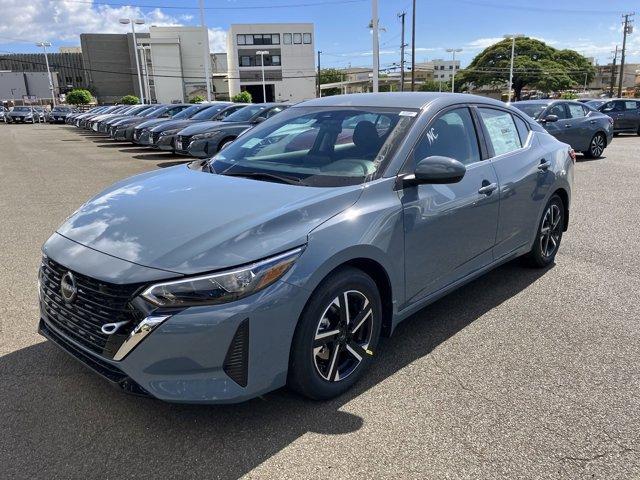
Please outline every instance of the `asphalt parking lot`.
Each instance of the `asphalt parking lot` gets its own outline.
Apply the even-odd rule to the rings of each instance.
[[[640,476],[640,136],[617,136],[602,160],[578,160],[570,229],[565,235],[555,266],[545,271],[527,269],[516,262],[504,266],[443,299],[404,322],[393,337],[382,342],[375,367],[355,390],[334,401],[316,404],[283,390],[237,406],[181,406],[125,395],[51,345],[35,332],[38,319],[36,280],[41,245],[57,226],[85,200],[118,179],[151,169],[173,165],[186,159],[110,141],[88,132],[62,125],[0,125],[0,384],[0,478],[8,478],[356,478],[564,478],[631,479]]]

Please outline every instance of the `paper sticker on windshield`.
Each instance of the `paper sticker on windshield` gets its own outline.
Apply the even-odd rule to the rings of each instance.
[[[243,144],[242,143],[241,148],[252,148],[258,144],[263,140],[259,138],[253,138],[251,139],[250,139]]]
[[[401,111],[400,113],[399,111],[399,116],[411,117],[415,117],[417,114],[417,112],[409,111]]]

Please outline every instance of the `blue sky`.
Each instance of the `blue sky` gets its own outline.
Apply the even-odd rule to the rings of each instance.
[[[464,67],[484,47],[500,39],[503,34],[517,32],[541,39],[558,48],[572,48],[588,56],[594,56],[602,63],[607,63],[616,44],[621,44],[621,13],[640,7],[638,1],[624,0],[539,0],[532,2],[497,0],[417,0],[416,33],[417,61],[446,57],[445,47],[464,48],[460,56]],[[32,41],[49,39],[55,46],[79,44],[78,34],[82,32],[117,32],[127,28],[118,24],[117,19],[122,16],[144,16],[148,24],[163,25],[193,25],[199,22],[197,0],[178,1],[174,0],[101,0],[2,0],[3,14],[0,18],[0,52],[37,51]],[[371,66],[371,34],[366,26],[371,18],[371,0],[205,0],[207,23],[210,29],[210,41],[214,50],[223,50],[226,29],[231,23],[274,22],[314,22],[317,48],[323,51],[322,62],[324,66]],[[379,0],[380,24],[385,30],[380,33],[381,66],[385,67],[399,60],[400,24],[397,13],[407,11],[407,43],[410,39],[411,0]],[[628,39],[628,62],[640,62],[640,29]]]

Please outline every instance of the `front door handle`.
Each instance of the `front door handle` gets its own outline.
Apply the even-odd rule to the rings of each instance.
[[[479,194],[489,195],[498,188],[498,187],[497,183],[489,183],[485,180],[483,183],[483,185],[478,191]]]
[[[540,163],[537,168],[542,171],[547,171],[551,165],[552,164],[544,159],[543,158],[540,162]]]
[[[570,124],[566,124],[564,125],[566,128],[570,128],[572,126]]]

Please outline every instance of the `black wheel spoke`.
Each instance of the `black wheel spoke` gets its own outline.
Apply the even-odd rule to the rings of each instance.
[[[342,349],[342,345],[337,344],[334,348],[330,353],[329,358],[329,363],[327,372],[326,377],[329,381],[336,381],[339,377],[338,378],[339,372],[339,361],[340,353]]]

